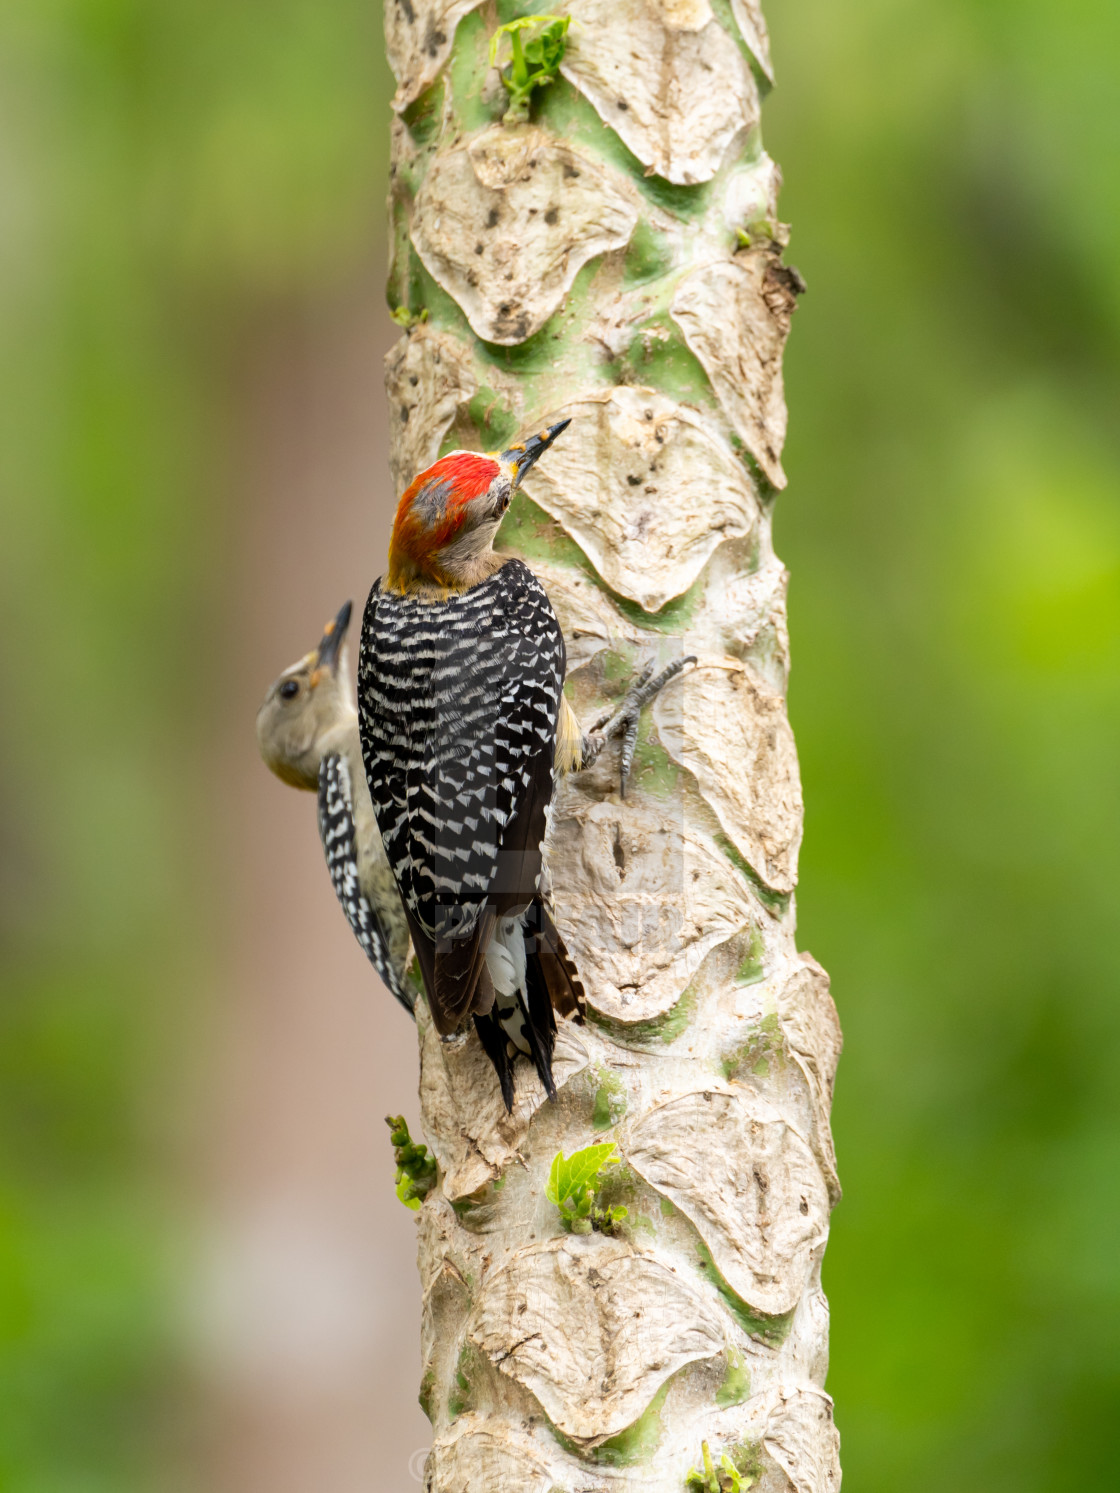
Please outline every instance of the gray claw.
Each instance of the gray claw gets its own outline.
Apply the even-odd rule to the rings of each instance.
[[[645,665],[632,684],[619,707],[613,711],[607,710],[597,717],[583,737],[583,765],[588,768],[596,761],[607,741],[615,736],[622,735],[620,766],[620,796],[624,798],[638,739],[641,710],[652,701],[665,685],[683,671],[688,665],[696,663],[696,656],[690,655],[675,660],[654,677],[655,662],[651,660]]]

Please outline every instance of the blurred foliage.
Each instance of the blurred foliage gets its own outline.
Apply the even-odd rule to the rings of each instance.
[[[1119,10],[1099,0],[1058,8],[1033,0],[770,0],[779,87],[766,106],[766,143],[784,168],[794,258],[810,282],[788,353],[791,489],[778,503],[778,548],[793,569],[793,705],[809,804],[800,905],[803,940],[830,967],[847,1034],[835,1116],[845,1187],[825,1270],[834,1312],[833,1373],[849,1488],[920,1493],[950,1480],[961,1493],[1112,1488],[1111,1431],[1120,1409],[1120,1335],[1117,939],[1120,682],[1120,199]],[[183,1223],[176,1099],[223,933],[202,806],[211,802],[231,493],[226,461],[232,369],[244,333],[271,308],[352,280],[380,249],[388,89],[376,7],[350,0],[15,0],[0,12],[0,614],[7,641],[0,668],[0,1485],[29,1493],[123,1493],[166,1484],[176,1447],[175,1261]]]
[[[800,939],[829,967],[846,1032],[834,1119],[844,1192],[824,1270],[833,1311],[832,1373],[848,1486],[859,1493],[1105,1490],[1116,1485],[1112,1429],[1120,1420],[1120,1002],[1120,835],[1120,109],[1120,7],[1097,0],[1057,8],[1040,0],[769,0],[778,84],[763,117],[767,146],[784,170],[783,215],[795,225],[791,254],[809,282],[787,355],[790,488],[777,505],[777,548],[792,569],[793,711],[808,807],[799,896]]]
[[[190,1384],[176,1348],[182,1241],[189,1234],[184,1127],[190,1070],[225,929],[214,874],[221,785],[215,779],[226,553],[233,535],[226,451],[231,374],[244,331],[273,305],[353,278],[382,235],[388,87],[377,8],[347,0],[16,0],[0,10],[0,612],[6,644],[0,659],[0,1352],[0,1487],[31,1493],[121,1493],[178,1482]]]

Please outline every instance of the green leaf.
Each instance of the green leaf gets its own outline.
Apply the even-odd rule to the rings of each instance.
[[[563,1223],[576,1232],[588,1232],[592,1227],[611,1220],[611,1210],[601,1212],[594,1209],[595,1197],[600,1184],[600,1174],[604,1167],[619,1163],[615,1142],[607,1142],[580,1149],[567,1158],[560,1152],[554,1157],[546,1187],[546,1197],[559,1209]]]
[[[396,1197],[410,1210],[417,1211],[421,1208],[421,1200],[412,1194],[412,1180],[406,1175],[402,1175],[395,1188]]]
[[[558,1152],[555,1156],[551,1165],[549,1176],[546,1186],[545,1193],[547,1200],[558,1206],[560,1202],[559,1186],[560,1178],[560,1169],[564,1161],[563,1152]]]
[[[405,306],[399,306],[390,312],[390,319],[400,326],[407,330],[426,322],[428,318],[428,308],[422,308],[419,312],[415,313]]]
[[[489,60],[491,68],[497,65],[500,46],[503,38],[544,24],[545,28],[540,38],[549,37],[554,41],[562,41],[570,24],[570,17],[565,16],[561,17],[550,15],[531,15],[517,18],[499,27],[491,37]],[[561,45],[557,62],[562,57],[564,49]],[[529,46],[537,45],[536,41],[530,41]]]
[[[558,1195],[562,1198],[572,1195],[576,1190],[587,1187],[604,1167],[618,1161],[616,1144],[612,1141],[597,1144],[576,1151],[570,1157],[563,1159],[559,1175]]]
[[[720,1470],[719,1479],[721,1493],[744,1493],[751,1485],[753,1478],[743,1479],[738,1470],[726,1454],[722,1454],[719,1466]]]
[[[522,16],[496,29],[490,40],[490,65],[498,68],[503,82],[510,96],[506,114],[507,121],[515,122],[528,120],[530,99],[534,89],[551,83],[557,75],[565,50],[570,17],[542,16]],[[510,43],[510,61],[504,65],[500,61],[501,42],[507,36]]]
[[[713,1466],[708,1443],[704,1440],[702,1447],[703,1470],[690,1469],[686,1479],[686,1485],[690,1488],[701,1490],[705,1493],[721,1493],[715,1470]]]

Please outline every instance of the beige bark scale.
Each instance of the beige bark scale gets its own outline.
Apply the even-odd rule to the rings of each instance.
[[[575,0],[561,79],[534,95],[531,124],[504,125],[504,86],[486,62],[490,37],[517,9],[462,0],[387,0],[386,34],[398,88],[393,134],[391,299],[407,329],[386,361],[397,490],[444,450],[486,448],[570,414],[573,426],[527,479],[500,537],[541,576],[566,631],[571,702],[585,719],[619,697],[636,666],[695,653],[699,665],[667,688],[643,723],[629,796],[620,799],[614,750],[560,788],[546,851],[558,922],[588,991],[587,1024],[564,1024],[557,1043],[555,1105],[522,1063],[511,1117],[473,1033],[443,1044],[421,1012],[421,1103],[441,1179],[419,1214],[419,1262],[424,1291],[422,1400],[434,1426],[425,1484],[431,1493],[679,1493],[705,1442],[764,1493],[833,1493],[839,1486],[838,1441],[826,1392],[828,1313],[819,1278],[831,1206],[839,1195],[828,1117],[841,1034],[823,969],[795,948],[793,896],[803,813],[795,749],[787,718],[786,574],[770,543],[785,424],[780,359],[800,281],[781,263],[786,234],[777,217],[778,174],[758,136],[759,101],[772,80],[765,24],[754,0]],[[544,1190],[553,1155],[612,1138],[623,1158],[609,1197],[629,1210],[620,1234],[568,1235]]]

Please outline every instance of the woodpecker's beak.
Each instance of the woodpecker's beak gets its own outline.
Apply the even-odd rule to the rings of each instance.
[[[525,475],[532,466],[572,421],[565,419],[511,447],[502,453],[501,462],[514,464],[513,487],[517,488]]]
[[[341,650],[351,618],[352,602],[347,600],[332,621],[327,624],[318,651],[316,662],[316,668],[328,668],[333,674],[337,669]]]

